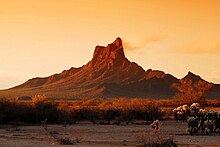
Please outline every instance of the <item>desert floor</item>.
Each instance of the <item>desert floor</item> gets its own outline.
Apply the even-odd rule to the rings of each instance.
[[[113,125],[94,125],[88,122],[81,122],[80,124],[68,125],[65,127],[61,125],[48,125],[48,129],[47,131],[41,126],[19,126],[18,128],[6,126],[1,126],[0,133],[0,147],[33,147],[56,146],[64,146],[59,144],[58,139],[67,137],[72,140],[77,140],[77,143],[71,146],[78,147],[103,147],[136,146],[143,144],[142,141],[151,142],[158,140],[162,140],[165,138],[173,138],[176,143],[180,146],[216,146],[216,147],[220,145],[220,134],[212,134],[208,135],[200,134],[196,136],[191,136],[186,132],[186,128],[187,124],[182,122],[178,122],[171,120],[173,121],[161,121],[161,127],[158,134],[152,133],[150,125],[139,124],[119,125],[121,126]]]

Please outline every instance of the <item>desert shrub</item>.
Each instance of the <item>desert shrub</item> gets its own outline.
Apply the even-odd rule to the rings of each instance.
[[[145,113],[145,120],[151,120],[152,121],[158,119],[162,119],[163,115],[164,117],[164,112],[160,111],[158,106],[155,106],[153,103],[151,106],[150,104],[147,108],[147,111]]]
[[[56,122],[58,120],[60,111],[58,111],[57,106],[55,103],[51,102],[44,101],[40,101],[36,103],[35,106],[36,117],[36,121],[44,120],[46,117],[49,121],[53,122]]]
[[[211,107],[218,107],[219,109],[220,105],[220,100],[207,100],[206,106]]]
[[[122,122],[126,122],[126,124],[128,124],[136,120],[138,115],[137,111],[135,110],[124,110],[126,111],[121,111],[120,116],[120,121]]]
[[[88,120],[94,123],[95,125],[96,121],[97,120],[98,120],[100,116],[99,113],[99,111],[95,109],[85,108],[83,108],[77,111],[75,111],[76,113],[74,117],[76,117],[74,118],[78,120],[76,121],[84,120]]]
[[[155,133],[154,131],[150,132],[143,131],[136,134],[137,140],[138,140],[140,144],[139,143],[139,147],[177,147],[177,145],[174,141],[173,137],[172,136],[168,136],[167,133],[157,132]]]
[[[60,111],[58,111],[56,106],[54,103],[48,102],[44,102],[44,101],[36,103],[35,106],[25,104],[12,101],[2,101],[4,100],[0,101],[0,122],[3,123],[17,122],[34,123],[40,122],[40,121],[45,119],[46,118],[52,122],[56,122],[59,118]]]
[[[62,137],[58,138],[57,139],[58,143],[61,145],[74,145],[76,142],[75,141],[70,139],[71,138],[66,137],[62,138]]]
[[[185,104],[190,105],[196,102],[199,103],[200,103],[201,106],[207,106],[208,101],[209,100],[204,97],[205,95],[200,92],[195,92],[197,93],[192,92],[192,93],[191,92],[187,93],[180,93],[173,97],[175,98],[171,100],[174,101],[177,107],[179,105],[183,105]]]
[[[29,123],[38,123],[42,120],[48,119],[48,122],[53,123],[76,123],[81,121],[86,120],[96,123],[99,121],[110,123],[114,120],[118,120],[120,121],[129,123],[135,120],[143,120],[150,121],[163,118],[165,113],[164,111],[169,111],[163,108],[173,108],[180,105],[188,103],[188,105],[191,105],[193,101],[185,101],[184,99],[178,98],[167,100],[159,100],[141,99],[135,98],[133,99],[119,98],[116,99],[92,99],[68,101],[55,101],[35,100],[27,102],[0,100],[0,123],[8,123],[12,121],[22,122]],[[216,100],[205,100],[200,98],[199,100],[202,101],[202,106],[216,107],[220,107],[220,101]]]
[[[117,110],[108,109],[106,110],[102,110],[101,112],[102,118],[103,120],[108,122],[109,125],[113,119],[114,121],[115,117],[119,116],[119,111]]]
[[[33,107],[27,105],[21,104],[16,104],[14,108],[12,108],[13,112],[14,110],[13,117],[11,113],[10,115],[12,118],[12,120],[20,122],[32,123],[35,122],[35,111]]]
[[[15,102],[12,102],[3,100],[1,101],[0,102],[0,120],[2,123],[17,122],[24,122],[31,123],[34,119],[35,116],[33,112],[34,112],[34,109],[30,106],[24,104],[20,104]]]

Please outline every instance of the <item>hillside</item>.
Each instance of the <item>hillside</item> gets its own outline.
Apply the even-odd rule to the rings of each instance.
[[[213,99],[220,99],[220,86],[203,80],[201,77],[190,72],[183,78],[179,79],[169,74],[164,73],[163,71],[153,70],[150,69],[146,71],[136,63],[129,61],[125,56],[121,38],[117,38],[113,43],[107,45],[106,47],[102,46],[96,46],[95,49],[92,60],[82,67],[76,68],[73,67],[58,74],[56,74],[43,78],[33,78],[22,84],[9,89],[0,91],[0,98],[15,98],[23,96],[29,96],[44,95],[50,98],[92,98],[97,97],[101,98],[114,97],[135,97],[166,98],[171,98],[178,94],[191,95]]]

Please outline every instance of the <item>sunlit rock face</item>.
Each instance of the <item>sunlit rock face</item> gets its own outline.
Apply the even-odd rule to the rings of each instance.
[[[76,68],[73,67],[68,70],[64,70],[62,73],[56,74],[43,78],[33,78],[20,85],[0,93],[0,97],[5,97],[4,93],[9,93],[13,97],[20,97],[25,95],[34,96],[38,94],[46,95],[48,97],[62,97],[68,98],[79,97],[83,98],[104,97],[138,97],[161,98],[171,98],[179,94],[184,94],[188,95],[192,93],[195,94],[199,93],[203,97],[215,98],[215,99],[220,97],[220,86],[203,80],[201,77],[190,72],[182,79],[178,79],[175,77],[162,71],[149,69],[146,71],[135,62],[130,62],[125,56],[122,40],[118,37],[116,40],[106,46],[96,46],[95,49],[92,60],[82,67]]]

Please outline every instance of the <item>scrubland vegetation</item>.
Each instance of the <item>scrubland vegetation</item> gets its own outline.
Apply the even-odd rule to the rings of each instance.
[[[0,117],[1,123],[21,122],[30,123],[38,123],[46,118],[47,118],[49,123],[76,123],[80,121],[90,121],[94,123],[103,123],[110,124],[114,120],[118,125],[125,120],[127,124],[136,119],[149,120],[159,119],[163,117],[163,112],[159,110],[155,104],[150,101],[136,99],[134,100],[119,99],[115,100],[99,100],[93,99],[91,100],[67,101],[46,101],[44,100],[32,102],[23,102],[2,100],[0,103]]]
[[[191,100],[178,99],[164,100],[156,100],[135,98],[131,99],[123,98],[119,98],[115,99],[94,99],[72,100],[58,100],[34,99],[31,101],[18,101],[0,100],[0,123],[6,123],[6,124],[15,122],[32,123],[39,123],[47,117],[49,123],[76,123],[82,121],[90,121],[95,124],[96,123],[110,124],[112,123],[117,124],[124,123],[128,124],[136,120],[140,120],[151,121],[157,119],[163,119],[171,114],[171,110],[175,107],[184,104],[190,105],[194,102]],[[217,100],[209,100],[201,99],[198,101],[202,107],[220,107],[220,102]],[[172,109],[165,109],[170,108]]]
[[[16,137],[23,140],[21,147],[25,142],[41,140],[44,145],[48,144],[69,145],[84,145],[91,146],[91,142],[95,146],[99,145],[118,146],[124,145],[137,146],[177,146],[177,144],[190,144],[184,140],[192,140],[191,135],[180,135],[185,133],[186,123],[180,123],[171,120],[165,121],[160,121],[160,128],[157,132],[153,132],[151,126],[149,125],[152,121],[157,119],[162,120],[172,117],[172,110],[176,107],[185,104],[191,105],[194,101],[192,99],[188,100],[181,99],[157,100],[136,98],[130,99],[126,98],[104,99],[92,99],[70,100],[49,100],[44,97],[38,97],[31,100],[15,100],[11,101],[2,99],[0,101],[0,123],[2,128],[0,133],[7,141],[1,144],[7,144],[7,142],[15,139],[13,135],[21,135]],[[200,103],[203,108],[211,107],[214,108],[219,109],[220,103],[218,100],[211,100],[199,99],[195,100]],[[47,118],[49,125],[46,129],[37,125]],[[201,144],[208,144],[201,139],[197,138],[195,142],[189,142],[194,145],[199,140]],[[42,140],[41,136],[51,138],[51,140],[46,139]],[[197,136],[199,137],[214,139],[209,136]],[[95,124],[107,124],[107,126],[99,125],[92,125]],[[213,144],[217,144],[215,140],[216,136],[215,135]],[[147,125],[139,125],[141,124],[149,124]]]

